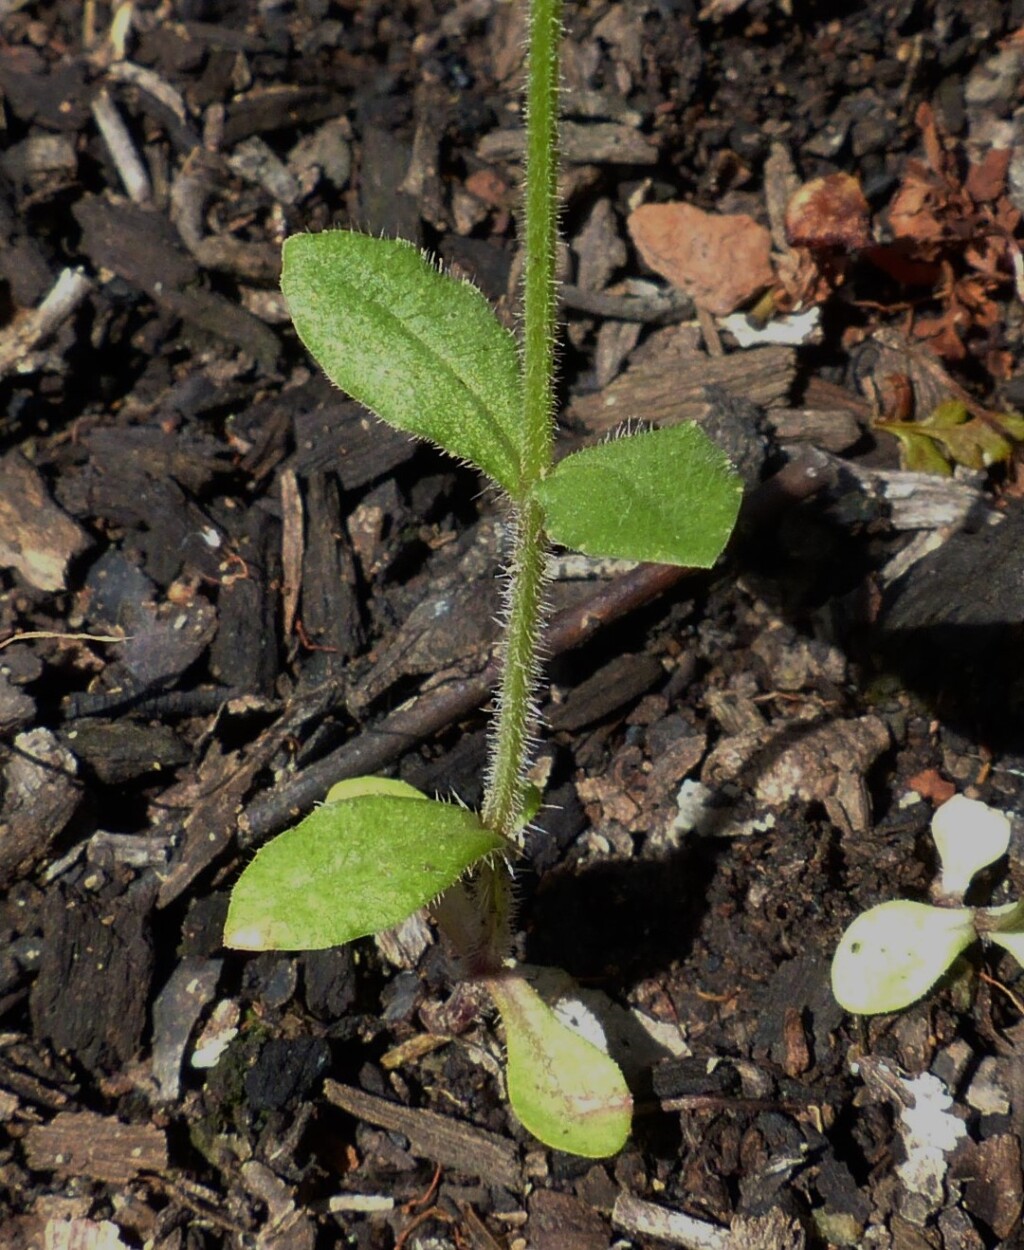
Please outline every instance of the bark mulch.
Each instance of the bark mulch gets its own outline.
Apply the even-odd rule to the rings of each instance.
[[[1023,407],[1024,3],[898,0],[839,6],[746,0],[601,0],[567,5],[561,441],[570,449],[632,422],[702,421],[747,480],[743,520],[727,559],[710,575],[555,558],[537,779],[549,796],[520,881],[521,957],[568,972],[612,1035],[636,1094],[635,1136],[617,1159],[593,1163],[546,1152],[515,1123],[501,1095],[501,1035],[470,987],[456,987],[425,920],[352,948],[297,955],[228,953],[220,935],[230,885],[253,851],[347,776],[380,770],[474,805],[480,798],[507,518],[473,474],[382,426],[321,378],[292,333],[277,285],[282,238],[339,224],[414,240],[482,288],[511,326],[517,318],[523,10],[500,0],[140,0],[124,4],[0,1],[0,1248],[311,1250],[315,1247],[588,1250],[628,1247],[976,1249],[1021,1244],[1024,1027],[1018,966],[980,949],[919,1004],[895,1016],[851,1019],[831,997],[828,963],[842,929],[864,908],[890,897],[926,897],[937,864],[927,830],[934,806],[958,791],[1021,811],[1024,511],[1011,412]],[[989,883],[995,903],[1021,893],[1021,827]]]

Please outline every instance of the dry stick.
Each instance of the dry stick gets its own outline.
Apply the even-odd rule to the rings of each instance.
[[[612,1221],[614,1226],[632,1236],[650,1236],[687,1250],[739,1250],[729,1231],[681,1212],[668,1209],[643,1200],[623,1190],[617,1198],[613,1210]]]
[[[46,361],[36,353],[40,345],[53,335],[93,288],[93,283],[78,270],[65,268],[39,307],[19,319],[0,336],[0,379],[12,373],[26,373],[42,367]]]
[[[244,846],[262,842],[323,799],[329,788],[339,780],[378,772],[417,744],[472,712],[492,694],[499,667],[494,659],[477,674],[447,683],[400,707],[327,756],[306,768],[297,778],[256,799],[239,819],[240,840]],[[544,652],[552,657],[582,644],[604,626],[618,620],[664,593],[695,570],[665,565],[643,564],[607,585],[583,604],[565,610],[553,617],[544,639]],[[815,494],[827,483],[829,458],[814,450],[802,453],[754,491],[745,502],[738,530],[762,527],[783,509]]]
[[[361,1120],[401,1134],[409,1139],[412,1152],[454,1169],[476,1175],[487,1181],[516,1190],[521,1189],[523,1180],[516,1147],[511,1140],[489,1131],[426,1109],[414,1109],[329,1079],[325,1083],[324,1092],[329,1102]]]
[[[152,192],[148,172],[137,152],[131,135],[117,106],[104,89],[93,100],[91,108],[94,119],[123,184],[131,200],[136,204],[145,204],[150,200]]]
[[[593,292],[568,284],[563,284],[558,291],[561,310],[627,321],[658,325],[673,324],[693,316],[694,306],[691,298],[674,289],[643,294],[614,294],[607,292]]]

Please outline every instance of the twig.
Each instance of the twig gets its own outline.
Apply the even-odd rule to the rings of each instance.
[[[1001,982],[984,971],[985,970],[979,970],[979,977],[982,981],[1003,993],[1010,1001],[1019,1013],[1024,1017],[1024,1001],[1009,988]]]
[[[613,1225],[632,1236],[645,1235],[691,1250],[737,1250],[729,1231],[712,1224],[640,1199],[623,1191],[616,1199],[612,1214]]]
[[[657,325],[673,324],[693,316],[694,307],[692,298],[674,290],[649,294],[614,294],[607,292],[593,292],[567,284],[559,288],[560,304],[564,310],[617,320]]]
[[[59,327],[74,311],[92,288],[92,282],[79,270],[67,268],[63,270],[43,302],[33,311],[20,319],[0,337],[0,379],[13,372],[26,373],[33,372],[45,365],[45,360],[33,354]]]
[[[403,1250],[412,1234],[424,1223],[431,1220],[450,1224],[454,1221],[452,1215],[439,1206],[434,1205],[415,1216],[403,1230],[395,1242],[395,1250]]]
[[[115,634],[67,633],[45,630],[33,630],[13,634],[4,639],[0,640],[0,650],[16,643],[42,639],[64,641],[86,641],[102,643],[123,643],[129,641],[129,636],[122,634]]]
[[[407,1136],[412,1153],[454,1169],[478,1176],[488,1182],[519,1191],[523,1182],[517,1149],[513,1142],[496,1134],[426,1109],[414,1109],[328,1079],[325,1083],[324,1092],[328,1101],[363,1121]]]
[[[136,150],[133,140],[117,106],[104,89],[93,99],[91,110],[95,121],[130,199],[137,204],[144,204],[150,200],[152,192],[148,173]]]
[[[217,714],[234,699],[244,697],[249,693],[246,689],[217,686],[205,686],[189,690],[168,690],[153,686],[147,686],[138,690],[113,693],[108,691],[79,691],[65,696],[61,703],[61,717],[64,722],[90,717],[99,717],[131,713],[140,718],[167,719],[180,719]]]

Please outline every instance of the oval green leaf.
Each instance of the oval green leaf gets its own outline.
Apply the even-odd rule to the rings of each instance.
[[[518,349],[513,336],[501,326],[480,289],[437,270],[414,245],[402,240],[386,240],[341,230],[287,238],[283,250],[282,288],[298,335],[331,380],[393,427],[430,440],[454,456],[476,465],[518,499],[521,489],[522,386]]]
[[[562,1022],[526,981],[515,975],[486,982],[503,1022],[506,1035],[508,1098],[522,1125],[545,1145],[586,1158],[605,1158],[618,1152],[629,1137],[633,1104],[626,1081],[617,1064],[603,1051]]]
[[[839,1005],[856,1014],[875,1014],[901,1010],[923,996],[976,937],[972,908],[940,908],[914,901],[896,900],[877,905],[855,919],[843,935],[832,963],[832,988]]]
[[[545,509],[547,534],[557,542],[590,555],[709,568],[721,553],[734,527],[742,495],[742,483],[722,451],[695,424],[689,423],[633,435],[582,450],[565,458],[533,490]]]
[[[312,950],[339,945],[397,924],[458,880],[471,865],[505,846],[502,839],[482,826],[476,814],[460,807],[415,796],[372,795],[326,804],[259,850],[232,891],[224,933],[225,946],[248,950]]]
[[[408,783],[398,779],[384,778],[371,775],[345,779],[334,784],[327,793],[324,803],[331,803],[349,800],[354,798],[375,795],[402,797],[424,800],[428,797]]]

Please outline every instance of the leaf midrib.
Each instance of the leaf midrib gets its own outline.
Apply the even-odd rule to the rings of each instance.
[[[431,361],[439,361],[447,375],[454,379],[472,401],[474,406],[483,416],[489,433],[502,445],[520,481],[522,476],[522,465],[518,450],[487,402],[474,387],[470,386],[448,359],[437,351],[423,335],[415,333],[403,319],[381,303],[379,299],[358,291],[356,285],[342,277],[340,281],[350,299],[379,311],[384,320],[398,326],[401,330],[426,356]],[[380,419],[387,421],[379,412]],[[508,488],[510,484],[501,483]]]

